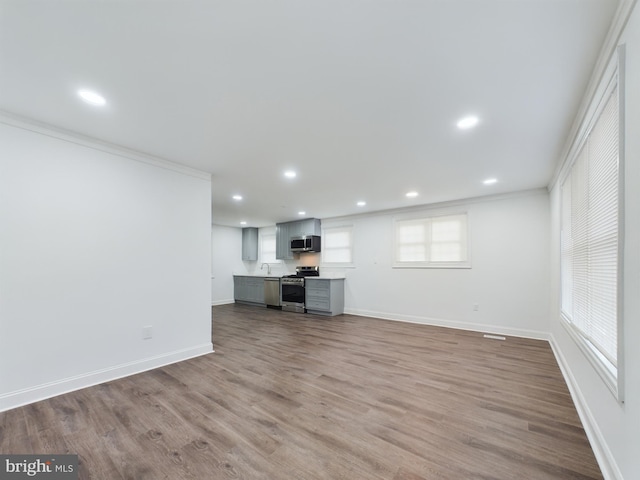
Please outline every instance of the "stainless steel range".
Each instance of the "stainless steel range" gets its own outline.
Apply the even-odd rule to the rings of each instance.
[[[282,277],[281,282],[281,302],[282,310],[303,313],[305,312],[305,277],[310,276],[319,276],[319,266],[300,266],[296,268],[296,274]]]

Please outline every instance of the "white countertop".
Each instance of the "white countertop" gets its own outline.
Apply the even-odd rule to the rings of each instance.
[[[233,275],[234,276],[256,277],[265,278],[280,278],[283,276],[280,274],[271,274],[271,275],[264,273],[238,273],[234,272]]]
[[[274,275],[274,274],[269,275],[265,273],[238,273],[234,272],[232,276],[258,277],[259,278],[282,278],[283,274]],[[329,273],[327,274],[322,274],[316,277],[305,277],[311,279],[345,279],[346,275],[342,273]]]

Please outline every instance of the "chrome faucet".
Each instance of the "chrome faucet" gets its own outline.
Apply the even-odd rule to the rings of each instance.
[[[271,268],[270,264],[266,263],[262,263],[260,270],[263,270],[264,265],[267,265],[267,274],[270,275],[271,273]]]

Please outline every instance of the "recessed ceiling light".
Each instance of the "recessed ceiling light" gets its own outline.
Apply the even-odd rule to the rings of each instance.
[[[358,201],[357,204],[357,206],[362,207],[366,205],[366,202],[364,201]]]
[[[458,128],[463,130],[468,129],[475,127],[479,122],[479,118],[476,116],[472,115],[461,118],[456,124]]]
[[[284,172],[285,177],[290,178],[295,178],[297,175],[295,171],[289,170]]]
[[[307,213],[304,211],[299,211],[298,214],[300,215],[304,215]]]
[[[497,183],[498,180],[495,178],[490,178],[483,181],[483,184],[488,185],[494,184]]]
[[[418,192],[414,191],[409,191],[411,192],[406,193],[406,197],[410,198],[414,198],[418,196]]]
[[[93,91],[83,89],[78,91],[78,95],[87,103],[97,106],[103,106],[106,104],[106,100],[103,96]]]
[[[240,195],[233,195],[233,197],[232,198],[237,201],[239,201],[243,199],[244,198]]]
[[[241,221],[240,223],[241,225],[245,225],[248,223],[245,221]]]

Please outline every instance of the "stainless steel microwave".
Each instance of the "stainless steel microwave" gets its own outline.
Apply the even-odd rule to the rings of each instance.
[[[290,250],[295,253],[308,252],[321,252],[321,237],[316,235],[310,235],[308,236],[292,237],[291,239]]]

